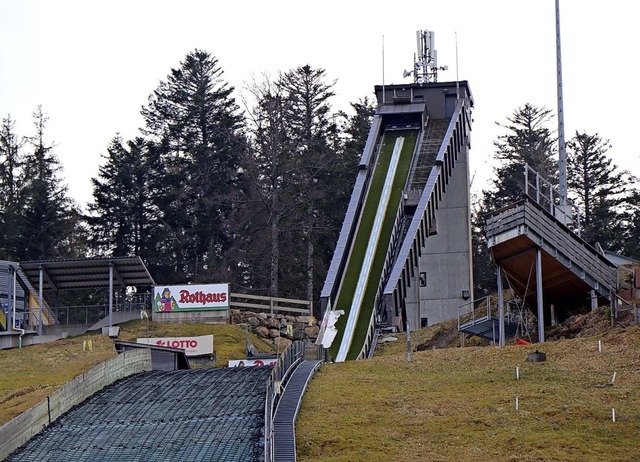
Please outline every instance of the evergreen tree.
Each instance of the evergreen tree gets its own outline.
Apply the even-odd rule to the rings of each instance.
[[[357,163],[363,152],[376,109],[375,105],[368,97],[364,97],[355,102],[350,103],[353,112],[352,116],[345,113],[341,113],[342,117],[347,121],[341,130],[345,135],[344,154],[350,164]],[[355,171],[353,171],[354,176],[355,178]]]
[[[494,156],[500,163],[494,170],[494,175],[490,182],[490,189],[483,191],[485,211],[496,209],[518,200],[524,192],[524,169],[526,163],[549,182],[554,183],[557,177],[556,140],[553,136],[552,132],[547,126],[551,117],[551,111],[545,108],[539,108],[527,103],[522,107],[516,109],[506,124],[496,123],[508,132],[499,136],[494,143],[496,150]]]
[[[575,136],[567,143],[568,151],[567,173],[569,191],[581,209],[581,236],[584,240],[593,245],[598,242],[605,248],[612,251],[622,251],[625,246],[625,230],[628,225],[626,218],[629,201],[629,189],[631,185],[630,179],[627,173],[619,171],[607,154],[611,146],[608,140],[604,140],[597,134],[591,135],[584,132],[576,132]]]
[[[497,278],[495,266],[492,262],[489,250],[487,246],[485,227],[485,213],[482,207],[482,200],[474,194],[471,198],[471,221],[473,269],[474,295],[476,299],[489,294],[495,292],[497,285]]]
[[[48,118],[39,105],[33,115],[34,119],[35,135],[26,139],[33,150],[25,155],[23,175],[25,180],[24,193],[24,227],[21,239],[21,246],[17,256],[19,260],[29,260],[67,257],[65,248],[62,244],[66,238],[68,232],[74,228],[70,224],[69,218],[78,213],[76,205],[67,197],[67,188],[60,178],[61,167],[58,160],[53,151],[54,145],[45,142],[45,131]]]
[[[0,196],[0,253],[4,259],[12,260],[17,258],[21,232],[21,228],[24,224],[22,220],[24,207],[23,200],[23,178],[20,174],[23,167],[23,157],[21,153],[21,143],[15,131],[15,122],[8,116],[2,120],[0,128],[0,188],[2,192]]]
[[[635,188],[631,193],[629,200],[628,221],[628,225],[625,236],[625,243],[623,253],[628,256],[635,259],[640,260],[640,189]]]
[[[111,256],[123,256],[136,255],[153,260],[147,248],[150,239],[153,211],[151,201],[151,193],[147,176],[148,164],[148,144],[143,138],[139,137],[124,144],[122,138],[118,135],[111,140],[104,157],[104,162],[99,168],[98,178],[92,178],[94,202],[88,206],[91,214],[87,219],[91,225],[93,245],[100,253]]]
[[[366,97],[350,104],[351,108],[350,114],[340,111],[334,119],[335,123],[331,128],[331,144],[335,152],[335,158],[329,163],[326,178],[330,184],[329,189],[330,193],[323,196],[319,202],[319,208],[325,218],[324,238],[319,240],[317,251],[322,257],[318,264],[318,271],[324,276],[331,261],[353,189],[358,169],[358,164],[364,150],[376,107],[370,99]]]
[[[318,270],[317,264],[321,257],[316,250],[317,243],[327,238],[326,231],[327,218],[319,204],[329,193],[333,185],[329,167],[336,157],[336,153],[332,145],[332,130],[336,124],[332,123],[330,100],[334,94],[332,90],[335,82],[326,83],[326,71],[322,69],[315,69],[309,65],[304,65],[282,74],[278,83],[286,92],[289,110],[286,116],[290,126],[291,136],[295,146],[295,163],[290,174],[292,185],[296,190],[295,196],[298,206],[295,210],[298,214],[293,225],[288,228],[291,247],[287,246],[287,261],[294,263],[289,266],[290,272],[284,276],[288,280],[306,284],[306,298],[313,300],[323,277],[323,271]],[[302,248],[295,246],[302,243]]]
[[[557,176],[557,164],[555,147],[557,143],[551,131],[547,126],[551,117],[551,111],[545,108],[539,108],[528,103],[516,109],[508,119],[506,124],[495,123],[506,131],[494,143],[495,151],[494,156],[500,163],[494,169],[494,174],[489,183],[490,188],[482,191],[482,199],[477,202],[472,213],[473,235],[474,284],[477,294],[493,291],[497,280],[486,241],[484,214],[520,200],[525,191],[524,182],[525,163],[547,180],[553,183]]]
[[[232,212],[231,193],[240,184],[237,173],[245,148],[243,133],[243,119],[232,96],[233,88],[221,79],[223,73],[216,58],[204,51],[196,50],[187,54],[179,69],[172,69],[166,81],[162,82],[150,97],[148,105],[141,110],[146,124],[143,132],[152,137],[159,151],[154,176],[154,203],[159,212],[166,240],[161,247],[174,273],[173,280],[206,280],[227,276],[226,254],[233,243],[234,233],[230,217]]]

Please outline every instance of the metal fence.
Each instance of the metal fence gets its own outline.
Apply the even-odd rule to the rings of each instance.
[[[65,325],[76,324],[94,324],[109,315],[109,304],[104,302],[99,304],[89,305],[61,306],[50,306],[50,310],[54,313],[57,323]],[[151,308],[151,294],[146,293],[134,294],[124,297],[114,297],[112,308],[112,312],[150,310]]]

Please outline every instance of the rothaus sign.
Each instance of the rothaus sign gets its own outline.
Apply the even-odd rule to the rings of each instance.
[[[155,312],[201,311],[220,311],[229,309],[229,284],[208,284],[206,285],[157,286],[154,289],[153,303]]]

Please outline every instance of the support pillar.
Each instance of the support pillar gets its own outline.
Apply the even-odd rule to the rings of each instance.
[[[505,330],[504,307],[504,303],[501,266],[499,264],[497,267],[497,281],[498,299],[499,321],[499,346],[501,347],[505,346]]]
[[[39,288],[38,292],[39,300],[39,315],[38,332],[39,337],[42,335],[43,315],[43,270],[44,272],[42,265],[39,268]]]
[[[536,279],[537,311],[538,323],[539,343],[544,343],[545,340],[544,335],[544,308],[543,301],[542,278],[542,250],[538,248],[536,251]]]
[[[113,264],[111,261],[109,264],[109,295],[108,302],[109,306],[108,317],[108,326],[110,331],[112,324],[112,320],[113,298]]]

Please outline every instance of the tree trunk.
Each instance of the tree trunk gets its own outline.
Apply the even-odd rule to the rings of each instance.
[[[271,233],[270,266],[270,285],[269,292],[271,297],[277,297],[279,288],[278,285],[279,263],[279,222],[277,210],[278,209],[277,205],[278,197],[277,190],[275,187],[272,192],[271,203],[271,208],[270,217],[271,225],[270,229]]]

